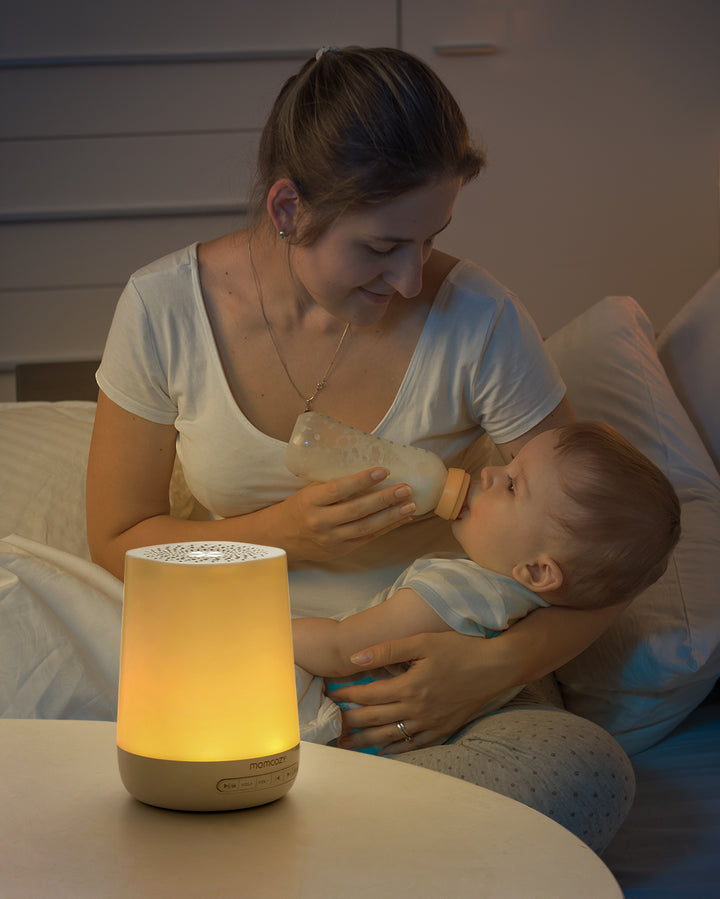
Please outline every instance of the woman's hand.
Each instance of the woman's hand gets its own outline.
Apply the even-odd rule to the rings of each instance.
[[[461,635],[453,631],[415,636],[379,644],[356,654],[352,659],[359,669],[371,669],[401,663],[409,667],[397,677],[335,691],[331,698],[362,705],[343,713],[344,734],[339,745],[349,748],[384,746],[382,754],[396,754],[440,743],[478,716],[482,705],[510,688],[536,680],[557,669],[591,645],[619,616],[627,606],[628,602],[597,609],[580,609],[549,607],[534,611],[492,639]],[[402,721],[413,742],[406,742],[396,723]]]
[[[93,560],[122,579],[125,552],[132,547],[189,540],[227,540],[281,546],[292,560],[322,561],[341,556],[408,521],[415,510],[408,485],[381,486],[388,473],[385,468],[374,468],[324,484],[310,484],[283,501],[248,514],[211,521],[182,520],[171,517],[168,492],[175,456],[176,431],[173,425],[162,425],[141,419],[112,402],[100,390],[88,466],[87,487],[88,537]]]
[[[332,694],[333,699],[356,703],[362,707],[343,712],[344,734],[339,743],[343,748],[383,747],[382,755],[397,754],[441,743],[476,717],[482,705],[510,685],[501,657],[495,650],[496,639],[488,640],[447,631],[442,633],[424,634],[377,645],[356,655],[352,661],[361,669],[370,669],[402,663],[408,666],[406,671],[388,679],[375,681],[370,684],[343,688]],[[397,726],[397,721],[402,721],[408,734],[413,736],[412,742],[406,741]]]
[[[266,511],[278,516],[278,533],[286,534],[285,547],[290,560],[324,561],[341,556],[409,521],[415,510],[411,497],[411,489],[406,485],[378,486],[389,474],[385,468],[374,468],[325,483],[312,483]]]

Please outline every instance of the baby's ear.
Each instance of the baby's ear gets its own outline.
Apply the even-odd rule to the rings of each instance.
[[[559,590],[563,584],[564,578],[561,566],[547,554],[543,554],[535,562],[519,564],[514,567],[512,573],[513,578],[526,587],[536,593],[542,593]]]

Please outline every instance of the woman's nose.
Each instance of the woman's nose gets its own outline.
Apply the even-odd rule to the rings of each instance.
[[[422,288],[422,277],[424,261],[421,254],[410,248],[405,248],[407,252],[399,254],[391,270],[385,273],[385,280],[402,296],[409,299],[418,295]]]

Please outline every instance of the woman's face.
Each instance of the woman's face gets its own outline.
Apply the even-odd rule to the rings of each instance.
[[[375,324],[384,314],[395,294],[408,299],[418,296],[422,288],[423,267],[431,253],[434,239],[450,222],[453,206],[460,187],[460,179],[448,179],[413,190],[377,207],[346,215],[337,220],[317,242],[308,248],[297,247],[292,250],[291,263],[294,275],[310,299],[339,319],[361,327]]]

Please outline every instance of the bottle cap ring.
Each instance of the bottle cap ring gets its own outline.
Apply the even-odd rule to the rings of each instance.
[[[443,491],[434,511],[436,515],[447,520],[453,520],[458,517],[465,501],[470,485],[470,475],[462,469],[450,468]]]

